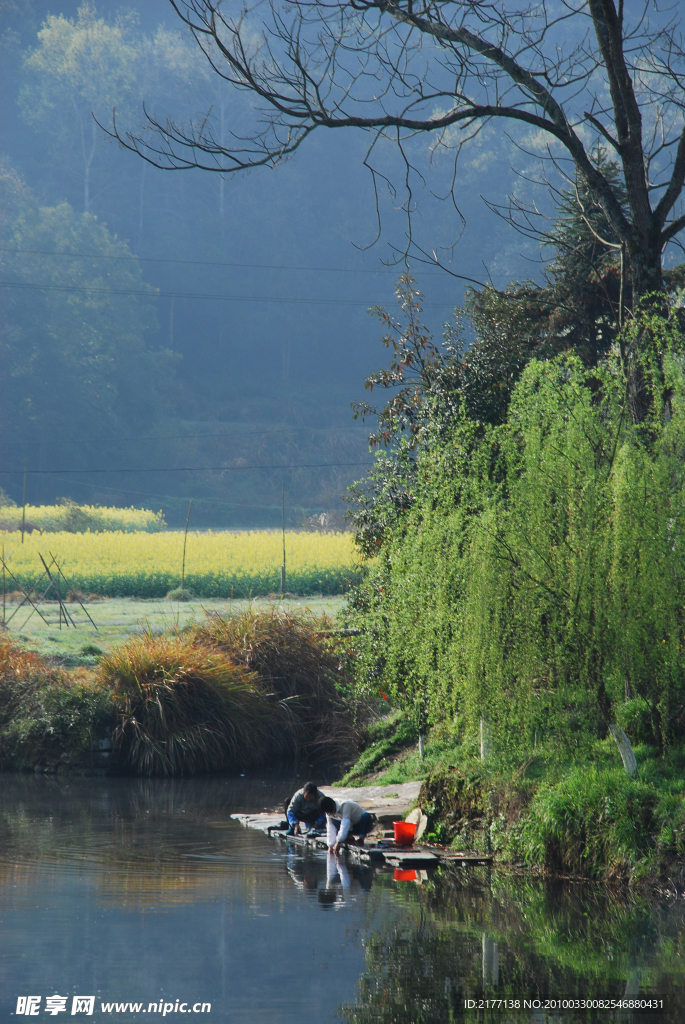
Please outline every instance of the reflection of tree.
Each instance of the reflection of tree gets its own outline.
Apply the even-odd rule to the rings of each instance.
[[[676,1022],[685,998],[681,956],[685,938],[685,913],[681,906],[655,905],[647,900],[619,896],[603,887],[488,875],[484,872],[446,872],[418,890],[413,886],[400,891],[406,898],[407,916],[401,923],[380,924],[366,941],[366,968],[355,1004],[340,1008],[341,1019],[352,1024],[440,1024],[465,1017],[464,1000],[471,998],[620,997],[660,995],[669,999],[669,1010],[659,1020]],[[480,1021],[521,1021],[521,1011],[509,1014],[497,1008],[471,1017]],[[566,1023],[595,1020],[591,1012],[566,1011],[553,1017]],[[629,1014],[619,1017],[601,1013],[597,1020],[633,1020]]]
[[[372,1022],[391,1022],[395,1024],[444,1024],[457,1016],[462,1005],[462,979],[471,973],[472,965],[459,955],[467,950],[456,950],[451,931],[425,919],[406,925],[398,925],[389,932],[372,934],[366,945],[367,972],[360,981],[356,1006],[344,1008],[341,1013],[343,1019],[351,1024],[366,1024]]]

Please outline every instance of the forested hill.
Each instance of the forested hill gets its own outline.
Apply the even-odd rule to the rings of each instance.
[[[404,244],[406,221],[388,191],[381,194],[382,235],[375,247],[376,215],[372,183],[361,163],[366,141],[360,137],[312,139],[305,154],[278,168],[230,178],[197,172],[166,174],[113,144],[92,120],[110,125],[113,106],[120,126],[138,128],[143,104],[154,114],[188,120],[210,109],[217,135],[239,132],[248,114],[247,100],[222,87],[164,0],[148,0],[137,9],[111,2],[49,4],[40,0],[4,0],[0,8],[4,106],[0,152],[0,281],[3,286],[0,485],[19,501],[27,465],[30,501],[41,502],[67,495],[78,500],[163,505],[170,522],[181,521],[189,496],[196,497],[196,514],[208,525],[261,525],[280,522],[284,483],[288,520],[295,525],[306,515],[340,506],[340,492],[368,465],[367,426],[351,419],[349,406],[377,358],[377,328],[366,312],[371,305],[390,302],[400,266],[384,266]],[[529,245],[489,211],[478,195],[500,196],[510,187],[512,154],[485,132],[464,167],[463,189],[472,198],[469,222],[454,254],[455,268],[478,278],[487,272],[501,284],[531,271],[520,255]],[[463,297],[463,283],[428,268],[420,278],[427,295],[426,316],[437,333]],[[450,245],[462,228],[456,211],[427,203],[419,231],[426,245]],[[388,170],[398,169],[396,153],[385,154]],[[435,186],[446,171],[437,160]]]

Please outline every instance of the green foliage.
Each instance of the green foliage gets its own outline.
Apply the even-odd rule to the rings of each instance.
[[[82,758],[90,752],[93,740],[113,724],[114,711],[110,692],[104,688],[77,682],[70,684],[63,682],[39,688],[15,710],[13,717],[0,730],[0,756],[3,766],[19,769],[54,763],[68,764],[73,759]]]
[[[363,751],[355,764],[340,780],[340,785],[365,785],[369,773],[384,771],[388,766],[388,760],[417,743],[418,735],[415,724],[400,713],[394,713],[368,724],[362,741]],[[383,779],[378,782],[382,784],[388,780]]]
[[[553,871],[566,872],[592,877],[633,876],[640,861],[643,867],[648,854],[654,847],[656,793],[651,786],[628,778],[621,768],[599,770],[593,766],[584,765],[573,768],[565,778],[553,784],[540,787],[534,798],[522,832],[522,847],[528,860]]]
[[[372,695],[382,691],[416,720],[440,721],[459,712],[470,736],[475,737],[482,717],[490,723],[497,749],[524,752],[550,737],[559,750],[582,752],[616,720],[627,696],[648,702],[655,740],[662,750],[684,735],[685,679],[682,656],[685,571],[685,477],[681,454],[685,446],[685,381],[677,322],[648,311],[628,330],[650,335],[654,354],[644,374],[652,408],[648,419],[634,426],[628,409],[625,380],[618,359],[589,371],[575,356],[530,363],[513,393],[505,424],[485,428],[462,415],[449,440],[419,455],[412,507],[396,521],[379,556],[350,605],[350,624],[361,626],[364,634],[356,645],[358,688]]]
[[[430,834],[458,849],[494,853],[500,862],[526,864],[549,873],[638,882],[680,872],[679,860],[685,851],[685,815],[682,747],[659,759],[653,748],[638,747],[639,778],[628,778],[617,759],[611,740],[596,741],[582,763],[571,757],[561,762],[544,749],[520,764],[494,757],[482,763],[472,749],[453,752],[453,765],[439,764],[424,781],[418,801],[429,817]]]
[[[51,667],[39,656],[0,638],[0,764],[6,768],[22,769],[50,763],[67,762],[90,752],[92,740],[113,724],[114,711],[110,692],[81,675],[62,672]]]

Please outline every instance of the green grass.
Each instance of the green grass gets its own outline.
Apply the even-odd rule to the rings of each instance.
[[[294,598],[276,602],[263,599],[250,601],[202,600],[179,602],[156,599],[145,600],[122,598],[88,602],[85,606],[98,627],[96,631],[76,602],[67,606],[77,624],[77,628],[58,628],[58,606],[51,603],[48,617],[50,624],[45,624],[35,612],[29,617],[30,609],[22,608],[10,622],[8,631],[11,639],[51,659],[59,659],[68,665],[95,666],[98,655],[135,636],[151,630],[156,634],[173,629],[182,629],[194,622],[204,620],[206,610],[239,615],[248,608],[265,609],[281,607],[297,612],[309,609],[318,614],[325,613],[335,615],[344,602],[344,598]],[[7,604],[6,609],[7,618],[15,611],[16,605]]]
[[[380,785],[395,784],[426,779],[432,772],[444,764],[449,764],[463,756],[463,749],[449,723],[433,728],[426,733],[423,760],[418,754],[418,734],[415,726],[401,712],[394,712],[371,723],[365,731],[364,748],[358,759],[341,780],[340,784],[351,786],[361,786],[373,783]]]
[[[501,862],[523,864],[552,873],[635,883],[668,874],[685,882],[685,749],[675,749],[662,759],[652,746],[636,745],[637,779],[627,778],[612,738],[592,743],[574,757],[550,746],[480,761],[480,749],[474,742],[461,744],[458,731],[447,722],[427,732],[424,759],[419,758],[416,731],[398,712],[381,719],[368,729],[365,749],[341,782],[348,785],[395,784],[420,779],[425,782],[419,799],[430,820],[428,838],[456,848],[496,854]]]

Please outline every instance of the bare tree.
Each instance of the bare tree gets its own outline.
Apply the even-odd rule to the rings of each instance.
[[[619,242],[634,300],[663,287],[662,257],[665,246],[685,227],[681,198],[685,177],[685,52],[681,37],[682,5],[675,0],[663,10],[657,0],[635,1],[627,12],[621,0],[545,0],[519,5],[502,0],[258,0],[250,6],[228,0],[169,0],[179,17],[186,23],[212,68],[228,85],[249,94],[253,123],[248,130],[217,138],[211,113],[186,125],[149,116],[145,131],[135,134],[113,129],[120,142],[160,168],[198,168],[225,174],[286,160],[316,128],[358,128],[372,135],[366,161],[377,183],[382,174],[373,163],[373,152],[380,138],[393,137],[406,165],[407,207],[411,205],[411,171],[419,171],[413,138],[430,133],[434,149],[454,150],[453,198],[459,150],[488,122],[518,123],[544,142],[544,157],[585,183],[603,210]],[[591,155],[598,142],[614,151],[622,170],[627,196],[627,210]]]

